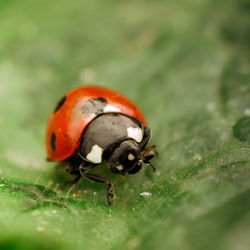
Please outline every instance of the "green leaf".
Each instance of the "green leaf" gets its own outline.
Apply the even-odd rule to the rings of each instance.
[[[0,130],[0,240],[0,249],[136,249],[214,249],[248,249],[250,244],[249,234],[250,210],[250,120],[249,15],[250,10],[248,0],[196,1],[161,1],[137,0],[129,1],[68,1],[27,0],[23,1],[0,1]],[[117,197],[112,207],[106,204],[106,186],[85,180],[72,190],[64,184],[71,179],[59,164],[46,162],[44,139],[47,119],[57,100],[72,88],[87,84],[100,85],[116,89],[134,101],[143,111],[153,132],[152,144],[156,144],[160,156],[154,162],[157,170],[154,174],[147,165],[138,175],[126,176],[116,188]],[[103,163],[95,171],[116,179]],[[151,192],[151,197],[141,196],[142,192]]]

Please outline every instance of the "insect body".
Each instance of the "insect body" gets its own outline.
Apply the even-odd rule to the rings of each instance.
[[[126,174],[136,174],[142,167],[143,163],[151,166],[155,170],[150,160],[157,155],[154,146],[145,148],[151,136],[151,132],[142,113],[136,105],[124,96],[113,90],[101,87],[93,86],[85,86],[73,90],[67,93],[57,104],[50,116],[48,123],[46,137],[47,159],[54,161],[66,161],[70,163],[67,171],[78,176],[77,179],[83,176],[94,181],[105,183],[108,185],[107,203],[111,204],[114,197],[114,185],[120,178]],[[89,171],[103,161],[107,161],[108,166],[112,172],[121,175],[113,184],[108,178],[89,173]]]

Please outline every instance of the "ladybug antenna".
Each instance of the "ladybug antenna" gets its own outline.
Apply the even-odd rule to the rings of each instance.
[[[143,154],[145,154],[151,150],[154,150],[156,152],[157,156],[158,154],[154,149],[156,148],[156,145],[153,145],[147,148],[143,151]]]
[[[149,161],[152,159],[157,156],[158,156],[158,152],[155,150],[156,146],[154,145],[153,145],[149,147],[144,150],[141,155],[141,160],[142,160],[144,164],[149,165],[150,165],[153,171],[153,173],[156,169],[152,163]]]

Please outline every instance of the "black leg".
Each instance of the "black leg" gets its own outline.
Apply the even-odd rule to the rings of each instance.
[[[79,183],[82,178],[82,175],[77,175],[75,179],[72,181],[72,185],[75,185]]]
[[[79,168],[81,175],[84,176],[89,179],[94,181],[102,183],[106,183],[108,185],[108,189],[107,200],[109,205],[112,205],[112,203],[111,199],[113,199],[115,198],[114,191],[114,187],[111,181],[108,179],[104,177],[99,176],[94,174],[90,174],[86,173],[90,170],[87,170],[81,165]]]
[[[114,183],[114,185],[108,178],[104,177],[94,174],[90,174],[87,172],[91,169],[85,167],[85,166],[81,164],[79,168],[79,170],[82,176],[84,176],[89,179],[100,183],[106,183],[108,187],[107,200],[109,205],[112,205],[112,199],[115,199],[114,186],[121,178],[121,175]]]
[[[74,179],[73,180],[69,180],[63,183],[62,185],[62,189],[69,189],[67,188],[73,189],[74,187],[75,186],[80,183],[81,179],[82,179],[82,175],[80,173],[78,169],[78,172],[72,172],[67,169],[66,168],[66,172],[70,174],[75,175]]]
[[[72,161],[72,162],[69,163],[66,168],[66,172],[73,175],[76,175],[76,178],[72,181],[67,182],[67,184],[71,184],[72,186],[78,184],[79,182],[82,178],[83,177],[81,173],[80,172],[79,167],[79,163],[77,166],[77,162]],[[91,164],[87,162],[83,161],[82,160],[81,164],[85,169],[89,171],[89,170],[95,166],[95,164]]]

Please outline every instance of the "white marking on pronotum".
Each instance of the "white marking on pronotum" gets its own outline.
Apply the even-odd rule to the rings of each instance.
[[[143,133],[141,128],[136,128],[131,127],[127,128],[127,131],[128,137],[133,139],[138,142],[142,142],[141,141],[143,137]]]
[[[140,195],[146,198],[151,196],[153,195],[149,192],[143,192],[141,193],[140,194]]]
[[[94,145],[91,150],[90,152],[86,157],[88,160],[94,163],[101,163],[102,159],[102,157],[103,149],[97,145]]]
[[[133,161],[135,158],[136,157],[132,154],[129,154],[128,156],[128,160]]]
[[[123,166],[122,165],[118,165],[117,167],[116,165],[116,169],[120,170],[119,171],[123,170]]]
[[[120,112],[120,109],[112,105],[109,104],[105,106],[103,110],[105,112]]]

